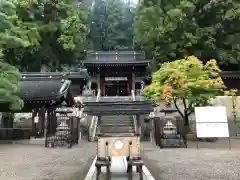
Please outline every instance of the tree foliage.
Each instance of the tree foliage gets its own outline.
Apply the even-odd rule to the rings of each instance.
[[[11,110],[16,110],[21,109],[23,105],[23,101],[19,98],[18,94],[19,90],[19,86],[20,74],[18,70],[4,61],[3,53],[4,49],[9,48],[14,48],[25,47],[28,45],[28,41],[26,39],[26,33],[23,32],[22,36],[20,36],[18,27],[15,26],[18,19],[16,12],[16,8],[12,2],[10,1],[5,0],[1,0],[0,3],[0,59],[0,102],[1,104],[10,105]]]
[[[143,0],[138,8],[136,24],[135,25],[135,37],[137,41],[148,53],[152,55],[157,62],[161,62],[170,61],[181,58],[188,55],[194,55],[202,59],[208,59],[215,58],[221,67],[240,68],[240,48],[239,44],[240,34],[239,35],[240,26],[239,22],[240,18],[240,3],[235,0],[177,0],[173,1],[161,0]]]
[[[11,59],[10,63],[17,66],[20,69],[24,71],[40,71],[42,65],[44,64],[52,70],[58,70],[61,64],[73,64],[78,57],[79,53],[83,50],[88,30],[87,25],[87,17],[85,13],[81,8],[77,8],[75,4],[68,0],[27,0],[13,0],[16,7],[16,12],[18,16],[18,20],[16,22],[16,26],[19,30],[18,32],[20,36],[23,36],[26,31],[26,38],[29,43],[28,47],[14,49],[16,48],[6,48],[5,55],[7,60]]]
[[[93,6],[92,11],[90,15],[90,38],[92,49],[97,50],[132,50],[133,40],[133,24],[135,16],[135,6],[130,1],[118,0],[96,0]]]
[[[194,56],[190,56],[182,59],[167,63],[163,63],[160,69],[153,74],[152,79],[152,83],[144,89],[144,96],[148,99],[153,99],[158,102],[162,102],[173,103],[177,109],[179,113],[185,121],[185,125],[188,126],[189,124],[188,118],[190,114],[194,111],[194,107],[204,105],[206,105],[210,99],[222,93],[224,89],[224,84],[219,74],[220,71],[215,60],[209,60],[205,65],[198,59]],[[179,104],[183,105],[183,111],[179,106]]]

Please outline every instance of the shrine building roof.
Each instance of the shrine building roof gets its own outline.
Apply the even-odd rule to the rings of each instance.
[[[223,80],[224,79],[240,79],[240,71],[222,71],[220,74]]]
[[[22,72],[21,74],[22,78],[26,77],[27,76],[29,78],[46,78],[50,77],[55,78],[62,78],[71,80],[72,79],[87,79],[89,76],[87,70],[88,69],[82,69],[77,72]]]
[[[62,102],[66,102],[66,106],[72,106],[74,103],[74,99],[70,90],[71,81],[67,79],[62,78],[62,76],[40,76],[38,75],[34,76],[33,74],[29,75],[25,74],[23,75],[22,73],[22,77],[20,81],[19,96],[24,102],[24,107],[20,110],[18,111],[23,112],[31,112],[32,110],[33,109],[43,107],[52,108],[50,107],[56,106],[62,103]],[[2,112],[6,111],[10,110],[1,106],[0,108]]]
[[[85,60],[83,60],[83,64],[86,66],[130,66],[128,65],[135,66],[133,65],[140,66],[148,66],[148,65],[150,61],[145,59],[145,54],[144,52],[128,51],[95,51],[93,52],[87,52],[87,55]]]
[[[55,100],[59,99],[65,95],[66,95],[69,89],[71,82],[70,80],[66,80],[61,78],[51,78],[53,77],[45,78],[38,78],[24,77],[20,82],[20,97],[25,101],[29,101],[48,100]]]

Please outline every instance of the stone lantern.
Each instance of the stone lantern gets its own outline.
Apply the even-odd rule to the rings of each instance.
[[[161,127],[161,146],[164,147],[181,147],[183,142],[181,138],[180,131],[180,125],[174,114],[175,113],[177,112],[177,109],[168,104],[161,110],[159,111],[162,112],[166,115],[163,118],[162,116]]]

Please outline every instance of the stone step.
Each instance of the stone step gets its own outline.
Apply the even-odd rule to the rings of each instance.
[[[126,121],[121,120],[115,121],[117,120],[101,120],[100,123],[109,123],[110,122],[116,124],[121,124],[130,123],[134,121],[132,120],[127,120],[129,121],[125,120]]]
[[[118,117],[119,116],[103,116],[100,118],[105,119],[131,119],[134,117],[130,116],[124,116],[126,117],[122,116]]]
[[[100,133],[112,133],[110,132],[115,133],[134,133],[134,131],[133,127],[117,127],[111,126],[113,127],[105,126],[101,126],[100,129]]]
[[[113,115],[111,116],[102,116],[101,119],[99,127],[100,127],[100,133],[134,133],[134,127],[133,120],[132,116],[126,115]]]
[[[125,124],[120,124],[106,123],[101,123],[100,126],[121,126],[121,127],[125,126],[126,127],[133,126],[133,123]]]
[[[132,119],[128,120],[121,120],[109,119],[105,120],[107,119],[102,120],[104,119],[101,119],[100,122],[108,122],[119,123],[132,122],[134,121]]]
[[[109,96],[107,97],[105,96],[103,97],[101,97],[101,101],[106,102],[114,102],[119,101],[117,102],[126,101],[133,101],[132,96],[111,96],[113,97]]]
[[[119,116],[115,115],[117,116],[103,116],[100,118],[105,119],[132,119],[132,116]]]

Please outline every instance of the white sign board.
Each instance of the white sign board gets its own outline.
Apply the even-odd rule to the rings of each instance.
[[[198,138],[203,137],[201,138],[212,137],[229,137],[229,133],[228,122],[226,112],[226,107],[222,106],[208,106],[206,107],[197,107],[195,108],[196,126],[197,136]]]
[[[208,137],[229,137],[228,123],[197,123],[196,126],[197,133],[197,137],[207,138]]]
[[[217,123],[224,122],[228,123],[226,111],[226,107],[222,106],[207,106],[205,107],[195,107],[195,112],[196,120],[197,124],[199,121],[199,123],[204,122],[202,123],[211,122],[219,122]]]

